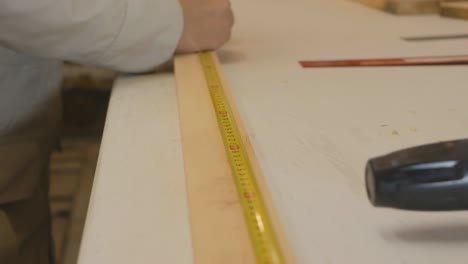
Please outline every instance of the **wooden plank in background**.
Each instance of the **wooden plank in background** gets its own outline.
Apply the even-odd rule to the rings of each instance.
[[[353,1],[361,3],[371,7],[383,10],[390,13],[403,15],[418,14],[422,14],[437,13],[440,0],[353,0]]]
[[[455,2],[447,2],[441,3],[440,8],[440,14],[441,16],[457,18],[462,19],[468,19],[468,1],[459,1]]]

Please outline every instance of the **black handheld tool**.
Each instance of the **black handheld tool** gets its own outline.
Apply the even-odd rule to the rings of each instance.
[[[377,207],[386,207],[410,210],[468,210],[468,139],[444,142],[410,148],[402,150],[369,160],[366,167],[366,184],[368,196],[372,204]]]

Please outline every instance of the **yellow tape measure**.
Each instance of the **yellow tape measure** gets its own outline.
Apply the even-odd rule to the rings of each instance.
[[[264,202],[251,166],[230,106],[226,97],[222,83],[214,62],[213,55],[209,52],[204,52],[199,54],[200,61],[207,81],[219,126],[235,182],[244,212],[250,237],[253,245],[258,264],[284,264],[285,262]]]

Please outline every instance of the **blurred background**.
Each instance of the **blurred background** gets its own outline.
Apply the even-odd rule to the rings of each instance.
[[[116,75],[114,72],[71,64],[65,64],[64,80],[62,84],[63,96],[63,121],[61,138],[62,150],[53,153],[51,161],[50,199],[53,219],[53,234],[55,242],[55,250],[58,264],[72,264],[76,263],[90,195],[95,170],[97,162],[100,143],[104,126],[108,102],[112,85]]]

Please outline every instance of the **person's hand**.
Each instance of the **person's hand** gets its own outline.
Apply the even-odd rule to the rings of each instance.
[[[178,53],[186,53],[203,51],[208,50],[216,50],[229,40],[231,34],[231,30],[234,23],[234,18],[230,2],[229,0],[180,0],[184,16],[184,29],[176,51]]]

